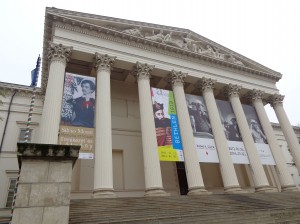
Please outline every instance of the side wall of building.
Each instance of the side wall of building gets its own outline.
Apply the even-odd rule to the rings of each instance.
[[[284,155],[287,166],[292,176],[297,187],[300,188],[300,176],[299,172],[296,167],[288,145],[282,132],[279,125],[277,124],[273,124],[273,128],[278,141],[278,143]],[[300,128],[293,126],[294,130],[299,141],[300,143]]]

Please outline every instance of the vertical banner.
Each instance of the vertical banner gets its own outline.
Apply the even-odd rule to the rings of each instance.
[[[247,105],[242,105],[244,111],[246,116],[251,133],[257,149],[262,164],[265,165],[276,165],[270,149],[268,143],[267,145],[267,140],[262,128],[255,109],[253,106]]]
[[[93,159],[94,145],[94,122],[95,100],[95,78],[70,73],[66,73],[65,77],[63,99],[62,104],[61,119],[59,140],[59,144],[72,145],[81,145],[80,153],[78,158],[87,159]]]
[[[155,88],[151,88],[151,94],[152,98],[153,110],[155,125],[157,142],[159,154],[160,161],[184,161],[182,146],[179,127],[174,98],[173,92],[171,91],[160,89]]]
[[[217,153],[210,123],[206,107],[204,100],[202,96],[198,96],[187,94],[185,94],[187,105],[194,137],[195,145],[198,154],[199,162],[214,163],[219,163],[218,155]]]
[[[230,154],[234,164],[249,164],[249,160],[242,139],[237,122],[236,117],[234,113],[230,102],[221,100],[216,100],[221,120],[227,140],[227,143],[229,148]]]

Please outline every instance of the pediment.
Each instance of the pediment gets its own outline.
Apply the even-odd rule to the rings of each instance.
[[[90,30],[105,33],[117,37],[131,40],[150,46],[155,46],[162,49],[172,51],[184,55],[222,65],[252,73],[268,77],[277,81],[281,78],[281,74],[266,67],[225,47],[210,40],[190,30],[147,23],[108,17],[53,8],[46,8],[46,20],[59,21]]]

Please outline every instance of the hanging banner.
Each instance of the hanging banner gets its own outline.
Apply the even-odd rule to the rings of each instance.
[[[152,98],[153,110],[155,124],[157,143],[158,147],[159,157],[161,161],[184,161],[184,159],[181,140],[180,133],[176,111],[176,109],[173,92],[171,91],[160,89],[155,88],[151,88],[151,94]]]
[[[65,78],[64,87],[64,91],[62,103],[61,120],[60,127],[59,144],[72,145],[81,145],[80,153],[79,154],[79,158],[86,159],[93,159],[94,145],[94,122],[95,100],[95,78],[70,73],[66,73]]]
[[[227,142],[230,153],[232,159],[234,164],[249,164],[249,160],[247,154],[237,122],[236,117],[234,113],[230,102],[221,100],[216,100],[216,101],[218,108],[225,135],[227,139]]]
[[[198,96],[187,94],[185,94],[187,105],[194,137],[195,145],[198,154],[199,162],[214,163],[219,163],[218,155],[213,137],[212,131],[207,111],[206,106],[204,100],[202,96]]]
[[[270,149],[268,143],[267,145],[267,140],[262,128],[258,117],[256,111],[254,107],[249,105],[242,105],[245,114],[248,122],[249,127],[259,155],[260,157],[261,163],[264,165],[276,165]]]

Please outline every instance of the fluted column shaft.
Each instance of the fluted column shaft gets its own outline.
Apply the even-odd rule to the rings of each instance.
[[[213,92],[213,86],[215,82],[214,80],[203,78],[199,83],[201,88],[208,112],[211,125],[219,158],[220,164],[220,168],[223,181],[224,187],[225,192],[233,192],[241,190],[237,177],[230,153],[228,147],[227,141],[218,111],[217,105],[215,99]]]
[[[251,133],[249,127],[239,96],[239,94],[241,87],[235,85],[229,84],[227,90],[228,96],[232,106],[235,115],[237,120],[238,125],[247,153],[253,173],[253,178],[256,189],[256,191],[274,191],[270,188],[268,188],[269,184],[263,167],[260,161],[260,157],[259,156]]]
[[[262,100],[263,92],[261,91],[254,90],[251,95],[251,98],[254,106],[265,134],[270,148],[272,152],[272,154],[276,163],[276,167],[278,172],[282,190],[283,191],[295,190],[295,185],[293,180],[289,172],[284,159],[284,156],[278,144],[272,127],[269,121],[268,117],[264,108]]]
[[[299,172],[300,172],[300,146],[297,138],[288,118],[285,111],[283,107],[283,102],[284,96],[276,94],[270,98],[270,103],[272,107],[273,107],[279,122],[282,131],[288,144],[288,146],[295,162],[295,164]]]
[[[66,64],[69,59],[71,52],[72,48],[61,45],[50,43],[48,50],[49,51],[48,58],[50,61],[49,72],[44,104],[39,133],[39,142],[45,144],[58,144],[58,139],[59,127],[61,116],[61,108],[63,96],[63,91],[64,79]]]
[[[151,66],[137,62],[136,67],[136,71],[138,86],[139,100],[140,112],[141,124],[142,138],[143,154],[144,162],[145,182],[146,192],[145,196],[162,196],[167,195],[163,189],[162,179],[161,172],[156,135],[152,103],[150,86],[150,82],[151,72],[154,66]]]
[[[107,55],[103,55],[96,53],[97,82],[96,93],[96,104],[95,108],[96,112],[95,121],[95,155],[94,178],[94,184],[93,197],[96,198],[111,197],[115,197],[113,186],[113,176],[112,153],[112,141],[111,118],[111,96],[110,81],[111,67],[116,57],[110,57]]]
[[[172,83],[173,90],[178,118],[179,123],[185,161],[185,166],[187,179],[189,190],[189,195],[201,194],[206,192],[203,181],[201,170],[199,165],[199,161],[198,156],[196,151],[192,128],[190,122],[183,86],[186,75],[181,72],[172,71],[170,75],[170,79]]]

